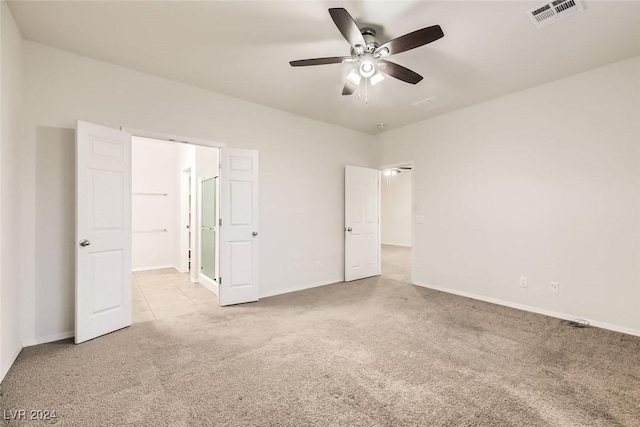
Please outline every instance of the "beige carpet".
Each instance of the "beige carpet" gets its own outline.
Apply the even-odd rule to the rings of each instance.
[[[559,320],[458,297],[386,279],[374,278],[348,284],[338,284],[266,299],[256,303],[137,324],[129,328],[77,346],[67,341],[27,348],[21,354],[2,386],[1,408],[56,410],[58,426],[199,426],[203,425],[318,426],[640,426],[640,338],[592,328],[574,329]]]

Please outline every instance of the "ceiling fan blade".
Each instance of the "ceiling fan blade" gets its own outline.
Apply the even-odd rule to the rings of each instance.
[[[343,88],[342,95],[350,95],[354,93],[359,86],[361,80],[361,76],[358,69],[352,69],[348,75],[345,84]]]
[[[344,37],[354,49],[358,45],[365,47],[366,43],[361,33],[359,28],[349,13],[343,8],[330,8],[329,12],[334,22]]]
[[[422,76],[407,68],[395,63],[381,59],[377,61],[380,65],[378,68],[380,71],[390,76],[408,83],[412,84],[416,84],[424,78]]]
[[[389,51],[387,55],[395,54],[413,49],[424,45],[430,43],[443,37],[444,33],[439,25],[436,25],[418,30],[389,41],[381,45],[376,51],[378,53],[383,52],[385,48]]]
[[[290,64],[292,67],[305,66],[323,65],[330,64],[341,63],[346,60],[350,60],[352,57],[327,57],[325,58],[317,58],[300,60],[290,61]]]

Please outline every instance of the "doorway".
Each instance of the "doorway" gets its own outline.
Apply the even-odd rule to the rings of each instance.
[[[412,196],[413,166],[409,162],[382,169],[381,174],[381,265],[382,276],[394,280],[410,283],[412,282],[411,272],[412,268],[412,239],[413,207]]]
[[[170,193],[157,189],[162,179],[142,179],[152,190],[132,189],[132,133],[125,129],[116,129],[78,120],[76,126],[76,195],[75,318],[75,343],[78,344],[131,325],[133,316],[132,303],[132,241],[134,235],[154,234],[156,238],[169,235],[169,227],[159,226],[156,216],[180,216],[170,206],[160,210],[146,207],[154,221],[136,221],[135,227],[149,227],[132,234],[132,193],[165,202]],[[176,162],[189,158],[192,169],[211,177],[220,172],[219,210],[220,216],[218,243],[219,270],[217,303],[221,306],[252,302],[259,300],[258,265],[259,242],[258,221],[258,191],[259,175],[258,152],[254,150],[226,148],[223,144],[201,139],[139,131],[135,131],[136,138],[157,139],[164,144],[179,141]],[[186,282],[171,279],[168,288],[178,284],[192,284],[191,277],[199,273],[200,259],[192,252],[199,247],[191,243],[192,253],[191,274],[184,273],[188,278]],[[214,162],[205,161],[200,169],[199,148],[212,148],[218,159]],[[162,268],[153,263],[157,274],[179,272],[175,265]],[[144,157],[141,168],[157,168],[156,162]],[[163,177],[173,176],[173,165],[164,171]],[[143,293],[137,293],[136,299],[148,301]],[[209,297],[216,297],[211,291],[201,290]],[[217,171],[207,172],[207,166],[217,167]],[[197,194],[192,188],[191,204]],[[171,296],[162,295],[169,302],[174,302]],[[146,268],[137,265],[140,275]],[[192,182],[196,182],[197,175],[194,171]],[[171,314],[176,314],[175,307],[171,307]],[[173,231],[174,239],[180,234]],[[198,235],[191,232],[191,239]]]
[[[169,141],[133,136],[132,141],[132,294],[133,322],[168,318],[197,311],[201,308],[216,306],[218,289],[215,266],[217,262],[217,235],[213,226],[217,219],[217,192],[214,187],[219,174],[219,152],[217,148],[196,146]],[[205,228],[214,230],[210,233],[204,233]]]

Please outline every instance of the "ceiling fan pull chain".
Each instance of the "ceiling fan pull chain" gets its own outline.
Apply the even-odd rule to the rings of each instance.
[[[365,104],[368,104],[368,78],[365,78],[364,81],[364,93],[365,91],[364,100]]]

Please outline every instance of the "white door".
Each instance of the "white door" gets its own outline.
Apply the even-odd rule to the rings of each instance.
[[[345,175],[345,282],[373,276],[380,274],[380,246],[379,201],[380,189],[379,170],[352,166],[346,166]]]
[[[258,281],[258,152],[253,150],[221,149],[220,185],[220,253],[219,302],[221,306],[257,301],[259,296]]]
[[[76,137],[76,285],[75,342],[80,343],[131,325],[132,319],[131,292],[131,134],[85,122],[77,121]]]

